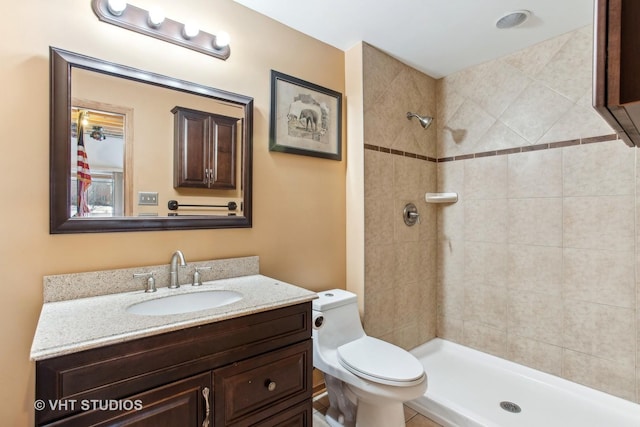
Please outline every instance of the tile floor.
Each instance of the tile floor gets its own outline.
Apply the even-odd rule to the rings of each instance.
[[[314,398],[313,403],[314,412],[313,413],[313,427],[330,427],[324,419],[324,414],[325,414],[329,403],[326,393],[322,393]],[[405,415],[406,427],[442,427],[441,425],[436,423],[428,418],[405,406],[404,409]]]

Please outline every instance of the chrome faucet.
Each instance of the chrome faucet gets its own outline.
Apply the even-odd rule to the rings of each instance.
[[[170,264],[170,283],[168,288],[173,289],[179,288],[178,263],[179,260],[181,268],[187,265],[183,254],[179,249],[173,253]]]

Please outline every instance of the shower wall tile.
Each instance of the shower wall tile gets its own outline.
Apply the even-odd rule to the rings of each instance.
[[[563,355],[563,377],[570,380],[614,395],[628,400],[635,401],[636,394],[634,376],[634,367],[625,366],[609,360],[596,357],[586,354],[569,350],[564,350]]]
[[[506,331],[495,328],[473,321],[464,321],[463,326],[463,340],[462,344],[499,357],[505,357],[507,353],[507,335]]]
[[[507,243],[507,237],[508,207],[506,199],[484,200],[479,199],[475,200],[466,200],[464,204],[465,216],[464,220],[465,240],[470,241],[474,241],[498,243]]]
[[[527,245],[518,245],[512,244],[508,246],[508,285],[510,289],[524,293],[531,291],[544,293],[548,295],[560,295],[562,291],[563,277],[563,262],[562,258],[563,250],[559,247],[551,247]]]
[[[364,190],[364,199],[385,197],[392,194],[394,181],[393,157],[385,153],[369,150],[364,150],[364,179],[366,184]]]
[[[370,198],[365,200],[365,245],[371,244],[373,245],[384,244],[393,241],[394,233],[394,209],[393,199],[389,199],[385,198]]]
[[[583,97],[546,132],[543,137],[538,140],[537,143],[550,143],[575,139],[580,138],[586,138],[599,135],[607,135],[613,133],[611,129],[607,123],[603,121],[596,111],[591,105],[591,91],[589,91],[587,96]],[[586,103],[583,99],[587,100]]]
[[[557,295],[532,292],[523,293],[515,291],[509,291],[508,318],[508,327],[509,333],[513,333],[519,336],[532,339],[549,344],[562,346],[563,304],[561,296]]]
[[[458,192],[458,203],[438,206],[437,225],[437,232],[439,241],[452,240],[460,240],[464,238],[464,203],[466,199],[464,193],[464,162],[437,163],[437,192]]]
[[[439,281],[447,280],[448,282],[463,283],[465,278],[464,272],[465,258],[464,259],[465,243],[463,240],[438,241],[438,264],[437,269],[438,273],[437,277]]]
[[[565,348],[616,362],[621,366],[635,367],[635,310],[593,303],[571,300],[565,301],[564,320],[563,344]]]
[[[507,193],[507,156],[495,156],[476,159],[472,161],[463,161],[465,169],[464,172],[464,191],[467,196],[465,200],[486,199],[494,199],[505,198]]]
[[[562,376],[562,347],[519,336],[510,332],[508,338],[508,343],[507,356],[509,360],[516,362],[553,375]]]
[[[635,255],[630,251],[626,252],[586,249],[565,248],[563,252],[564,256],[564,294],[566,298],[627,308],[635,308]]]
[[[387,244],[373,245],[367,245],[365,249],[365,256],[367,260],[365,264],[365,277],[367,277],[367,284],[373,292],[392,292],[393,288],[393,284],[396,277],[396,264],[394,254],[395,246],[392,242]]]
[[[389,82],[396,78],[405,66],[400,62],[388,55],[383,54],[378,50],[369,46],[364,46],[363,51],[363,62],[365,65],[370,64],[375,64],[375,69],[371,68],[367,68],[363,76],[363,96],[365,116],[367,116],[370,108],[380,104],[380,99],[387,92]]]
[[[484,151],[479,143],[482,137],[491,127],[497,120],[472,101],[467,99],[459,107],[446,124],[447,128],[442,127],[442,131],[438,136],[438,157],[445,157],[469,153]],[[456,130],[464,130],[464,135],[458,142],[454,137]],[[439,149],[446,146],[446,149]]]
[[[437,84],[438,108],[438,157],[447,157],[472,153],[531,145],[613,133],[610,127],[591,107],[591,77],[592,25],[582,29],[556,37],[510,55],[460,71],[439,80]],[[451,130],[456,130],[466,137],[456,142]]]
[[[495,287],[480,285],[473,282],[466,282],[464,294],[464,317],[465,321],[471,321],[492,327],[498,330],[502,330],[506,331],[507,319],[507,293],[503,290]]]
[[[635,277],[640,265],[640,254],[636,249],[640,234],[635,225],[640,216],[635,200],[640,194],[635,150],[613,141],[489,157],[479,157],[439,163],[401,157],[387,152],[365,150],[365,300],[364,323],[366,332],[409,349],[437,335],[631,400],[640,401],[640,280]],[[585,27],[500,59],[456,73],[437,82],[368,45],[364,44],[364,143],[439,158],[614,134],[610,127],[591,107],[590,27]],[[457,191],[458,203],[445,205],[426,205],[423,193],[435,191]],[[424,222],[410,229],[403,224],[400,210],[408,200],[416,204]],[[436,117],[428,131],[405,119],[407,110]]]
[[[463,340],[464,330],[464,321],[461,319],[447,316],[449,317],[438,317],[437,322],[438,337],[460,344],[464,344],[464,338]]]
[[[481,138],[478,144],[478,148],[480,152],[496,150],[509,149],[515,147],[522,147],[530,145],[528,141],[500,121],[496,121]],[[458,133],[466,132],[463,130],[458,130]]]
[[[446,281],[442,282],[438,281],[437,292],[437,311],[439,316],[450,318],[455,318],[462,319],[464,312],[464,300],[465,282],[456,282]]]
[[[502,61],[514,67],[522,72],[526,75],[533,77],[537,76],[558,52],[568,41],[573,35],[573,33],[567,33],[560,36],[544,41],[533,46],[519,51],[503,58]]]
[[[483,242],[465,241],[464,266],[464,279],[466,283],[480,283],[484,285],[502,288],[506,288],[508,281],[507,267],[508,257],[508,252],[507,245],[502,243],[489,243]]]
[[[525,199],[508,199],[508,220],[509,228],[508,233],[509,243],[515,244],[528,245],[553,246],[558,247],[562,246],[562,221],[563,207],[561,198],[529,198]]]
[[[612,141],[576,147],[562,148],[564,162],[563,166],[564,188],[564,197],[599,196],[633,195],[635,191],[635,157],[632,149],[617,141]]]
[[[564,199],[563,208],[563,239],[565,247],[591,249],[601,249],[617,251],[635,251],[635,196],[594,196],[592,197],[569,197]]]
[[[529,85],[501,116],[500,119],[503,123],[527,140],[531,144],[535,143],[557,122],[558,118],[570,110],[573,104],[570,100],[544,85],[537,82],[534,82]],[[535,116],[535,120],[530,119]]]
[[[364,326],[367,333],[372,336],[381,337],[392,333],[394,329],[395,306],[395,294],[393,290],[389,291],[382,289],[378,289],[374,284],[366,283],[365,297]]]
[[[394,246],[394,251],[393,256],[395,259],[395,282],[403,285],[407,283],[411,283],[417,281],[420,276],[420,246],[423,242],[410,242],[406,243],[396,243]]]
[[[400,282],[400,286],[396,286],[394,290],[396,296],[394,300],[394,312],[396,313],[394,317],[394,330],[399,330],[415,321],[417,318],[416,314],[421,310],[420,304],[422,300],[422,290],[419,282]]]
[[[389,340],[405,350],[409,350],[417,346],[423,342],[419,342],[419,330],[421,327],[417,322],[413,322],[400,328],[394,330],[392,339]]]
[[[542,151],[514,154],[506,156],[501,156],[508,158],[508,178],[506,182],[508,185],[508,198],[562,197],[563,193],[562,156],[562,150],[542,150]],[[545,174],[540,174],[541,169],[545,171]]]
[[[530,78],[520,72],[515,68],[506,63],[497,61],[491,61],[479,65],[473,69],[473,73],[468,76],[472,79],[464,88],[464,94],[492,116],[498,118],[530,83]]]
[[[575,102],[583,96],[586,92],[591,90],[592,80],[592,72],[591,74],[593,36],[589,33],[579,31],[575,31],[567,41],[535,77],[537,80],[571,100]]]
[[[434,337],[437,325],[436,291],[437,281],[437,222],[435,208],[424,203],[424,193],[436,191],[436,165],[423,159],[407,157],[390,152],[394,150],[435,158],[437,128],[435,80],[411,68],[369,45],[363,43],[363,70],[364,134],[365,144],[383,148],[379,151],[364,149],[365,245],[365,262],[364,327],[368,334],[384,339],[405,348],[409,348]],[[404,224],[402,213],[407,202],[415,203],[422,222],[411,227]],[[408,111],[436,117],[435,123],[425,131],[415,120],[409,122],[405,116]]]
[[[463,157],[437,164],[437,190],[459,192],[458,203],[437,207],[437,335],[628,399],[640,402],[640,277],[635,276],[640,264],[640,229],[636,225],[640,219],[640,176],[636,158],[638,151],[616,141],[574,145],[587,139],[615,133],[591,106],[591,25],[488,63],[472,67],[437,81],[438,158]],[[516,148],[520,152],[484,158],[473,154]]]

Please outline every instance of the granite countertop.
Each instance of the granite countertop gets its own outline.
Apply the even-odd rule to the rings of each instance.
[[[316,293],[260,274],[209,281],[198,287],[183,285],[178,289],[159,288],[154,294],[137,291],[54,302],[48,302],[43,304],[30,355],[32,360],[40,360],[139,338],[214,322],[310,301],[316,298]],[[244,296],[241,300],[225,306],[188,313],[157,316],[131,314],[125,310],[129,306],[143,301],[180,294],[207,291],[211,290],[230,290],[238,292]]]

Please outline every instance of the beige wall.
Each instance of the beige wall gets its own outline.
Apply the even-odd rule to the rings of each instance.
[[[435,250],[436,246],[435,208],[424,203],[424,192],[435,190],[436,178],[435,163],[426,159],[436,156],[436,127],[423,129],[416,120],[408,121],[405,114],[410,111],[423,115],[436,116],[436,80],[396,60],[365,43],[363,47],[364,167],[365,264],[364,325],[367,333],[409,349],[435,336],[436,318],[435,302],[436,280]],[[419,224],[409,227],[403,222],[403,208],[410,201],[418,207],[421,220]]]
[[[440,208],[438,215],[438,335],[460,343],[635,401],[640,401],[637,391],[640,380],[637,351],[640,335],[636,273],[638,258],[636,223],[638,217],[636,152],[620,141],[594,142],[586,138],[614,133],[591,108],[591,27],[561,36],[498,60],[467,69],[439,81],[438,120],[438,157],[463,156],[452,161],[438,163],[438,190],[459,192],[460,200],[456,204]],[[463,155],[532,146],[539,150],[472,158]],[[564,141],[593,143],[552,148],[542,145]],[[456,141],[452,130],[466,130],[465,137]]]
[[[0,301],[0,316],[2,344],[0,375],[0,415],[5,425],[20,426],[32,425],[34,390],[34,364],[29,361],[29,351],[42,301],[42,275],[168,263],[170,255],[175,249],[182,249],[188,261],[249,255],[260,255],[262,272],[313,290],[345,286],[345,162],[268,152],[268,125],[270,105],[270,70],[274,69],[344,93],[344,53],[265,18],[229,0],[186,0],[182,2],[153,0],[165,8],[167,16],[183,22],[194,17],[210,32],[223,28],[232,35],[231,58],[223,61],[100,22],[91,11],[90,2],[69,0],[50,2],[29,0],[11,5],[11,18],[6,20],[0,45],[0,77],[4,83],[1,110],[0,132],[4,155],[0,161],[4,207],[0,212],[2,232],[1,269],[5,292]],[[255,97],[254,148],[254,216],[252,229],[119,233],[76,235],[48,235],[48,192],[49,88],[48,49],[50,45],[138,68]],[[152,1],[140,0],[135,5],[148,8]]]

